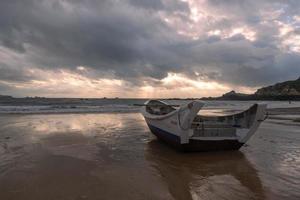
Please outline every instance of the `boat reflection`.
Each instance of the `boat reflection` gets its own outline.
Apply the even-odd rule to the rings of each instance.
[[[153,140],[148,143],[145,158],[149,161],[151,166],[167,186],[174,199],[259,199],[265,199],[263,187],[256,170],[247,159],[242,152],[238,151],[205,153],[182,153],[174,151],[174,150],[157,140]]]

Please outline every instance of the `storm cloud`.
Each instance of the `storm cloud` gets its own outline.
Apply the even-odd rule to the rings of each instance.
[[[27,0],[23,1],[15,0],[1,0],[0,5],[0,78],[0,93],[20,94],[19,89],[14,90],[14,86],[43,82],[54,79],[55,73],[62,74],[66,72],[77,75],[82,78],[86,78],[92,82],[107,79],[123,81],[124,87],[137,89],[141,87],[166,87],[161,81],[173,74],[178,74],[186,79],[194,81],[214,82],[227,85],[233,88],[245,87],[254,88],[290,79],[297,79],[300,75],[300,3],[296,1],[285,1],[281,0],[273,1],[239,1],[233,0],[223,1],[215,0],[211,1],[139,0]],[[31,93],[28,87],[25,92]],[[43,89],[52,90],[48,87]]]

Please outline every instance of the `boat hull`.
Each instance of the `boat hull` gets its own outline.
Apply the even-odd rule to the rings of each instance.
[[[154,126],[148,123],[147,123],[149,128],[151,131],[157,138],[170,145],[181,151],[187,151],[185,152],[196,151],[200,152],[213,151],[235,150],[236,150],[240,149],[243,144],[237,140],[203,140],[189,139],[189,143],[183,144],[180,143],[180,137],[161,129]]]

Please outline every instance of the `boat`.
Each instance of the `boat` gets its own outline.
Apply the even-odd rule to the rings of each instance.
[[[241,112],[224,116],[206,116],[198,114],[200,110],[205,104],[203,101],[195,100],[181,106],[171,105],[159,100],[148,100],[142,107],[141,111],[150,130],[157,138],[169,144],[182,151],[210,151],[233,150],[238,150],[251,138],[258,128],[262,121],[266,120],[266,104],[254,104],[246,110]]]

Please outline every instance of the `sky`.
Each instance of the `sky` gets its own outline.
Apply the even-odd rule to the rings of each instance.
[[[297,79],[300,75],[300,1],[294,0],[166,0],[0,0],[0,94],[12,95],[17,97],[26,96],[67,97],[110,97],[153,98],[218,96],[233,89],[238,92],[253,93],[260,87],[288,80]]]

